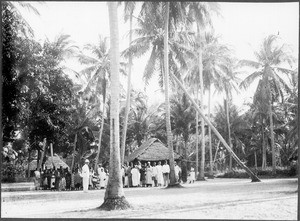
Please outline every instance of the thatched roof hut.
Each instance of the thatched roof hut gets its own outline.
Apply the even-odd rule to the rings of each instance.
[[[161,141],[156,138],[152,138],[147,141],[146,141],[138,148],[125,159],[126,161],[130,162],[138,160],[141,161],[160,161],[169,159],[169,151],[167,147],[163,145]],[[177,160],[180,158],[180,155],[174,152],[174,159]]]
[[[61,165],[65,170],[65,168],[69,168],[69,167],[58,155],[54,154],[53,159],[53,163],[56,168],[60,168]],[[47,169],[53,168],[51,156],[48,156],[46,161],[45,162],[45,167],[49,168]],[[31,161],[29,166],[30,170],[36,170],[37,166],[37,160],[33,160]]]

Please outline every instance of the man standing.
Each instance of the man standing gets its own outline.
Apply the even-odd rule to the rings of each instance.
[[[159,161],[157,167],[156,165],[157,175],[157,180],[158,186],[162,186],[163,182],[163,175],[162,170],[161,161]]]
[[[175,176],[176,182],[179,182],[180,179],[178,178],[180,178],[179,175],[181,171],[181,169],[177,164],[175,160],[174,164],[175,162]]]
[[[82,172],[83,186],[83,190],[84,192],[88,192],[89,180],[89,160],[87,159],[85,160],[85,164],[82,168]]]
[[[163,176],[164,182],[164,186],[168,186],[169,180],[169,178],[170,168],[167,162],[167,159],[162,167]]]
[[[152,171],[152,178],[154,182],[154,186],[157,187],[158,186],[157,183],[158,177],[158,173],[156,165],[156,162],[153,162]]]

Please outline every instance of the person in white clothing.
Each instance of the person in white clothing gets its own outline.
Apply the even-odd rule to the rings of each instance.
[[[163,176],[161,163],[159,160],[157,167],[156,165],[157,177],[157,182],[158,186],[162,186],[163,182]]]
[[[131,170],[132,176],[132,185],[133,187],[137,187],[140,183],[139,176],[140,178],[140,173],[138,167],[138,165],[134,165],[136,166]]]
[[[106,183],[105,182],[107,177],[103,167],[101,169],[100,167],[99,175],[100,185],[100,189],[104,189],[106,185]]]
[[[88,192],[89,180],[89,160],[87,159],[86,158],[84,166],[82,168],[82,174],[81,174],[83,181],[83,190],[84,192]]]
[[[179,182],[179,175],[181,171],[181,169],[177,164],[175,160],[174,165],[175,163],[175,168],[173,169],[175,169],[174,173],[175,171],[175,176],[176,182]]]
[[[162,167],[162,170],[164,182],[164,186],[168,186],[169,182],[169,178],[170,168],[167,162],[167,159]]]
[[[157,187],[158,172],[157,170],[156,163],[157,162],[153,162],[152,171],[153,186]]]

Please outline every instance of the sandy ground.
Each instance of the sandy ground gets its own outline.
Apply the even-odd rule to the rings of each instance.
[[[148,218],[193,219],[229,219],[288,220],[297,220],[297,207],[298,193],[294,192],[297,190],[297,179],[274,179],[264,180],[258,183],[251,183],[249,179],[210,179],[206,181],[200,181],[193,184],[183,184],[185,188],[175,189],[151,188],[129,188],[124,189],[126,198],[134,208],[124,211],[101,211],[96,208],[102,204],[104,196],[104,190],[91,190],[88,194],[81,191],[63,192],[38,191],[32,192],[2,192],[1,197],[1,217],[34,218]]]

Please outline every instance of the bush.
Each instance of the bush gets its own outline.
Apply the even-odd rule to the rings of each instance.
[[[25,179],[25,173],[26,171],[24,165],[19,162],[14,164],[12,163],[7,162],[3,162],[1,166],[1,180],[4,184],[5,182],[9,183],[16,182],[20,180]]]
[[[290,168],[282,167],[281,169],[280,167],[276,169],[276,173],[274,176],[272,173],[272,168],[268,168],[264,170],[261,170],[261,168],[258,168],[258,170],[256,172],[254,168],[249,168],[254,172],[255,172],[258,177],[263,178],[281,178],[290,177],[296,175],[296,172]],[[230,172],[228,172],[221,174],[220,174],[215,177],[222,178],[249,178],[249,176],[244,169],[234,169]]]

